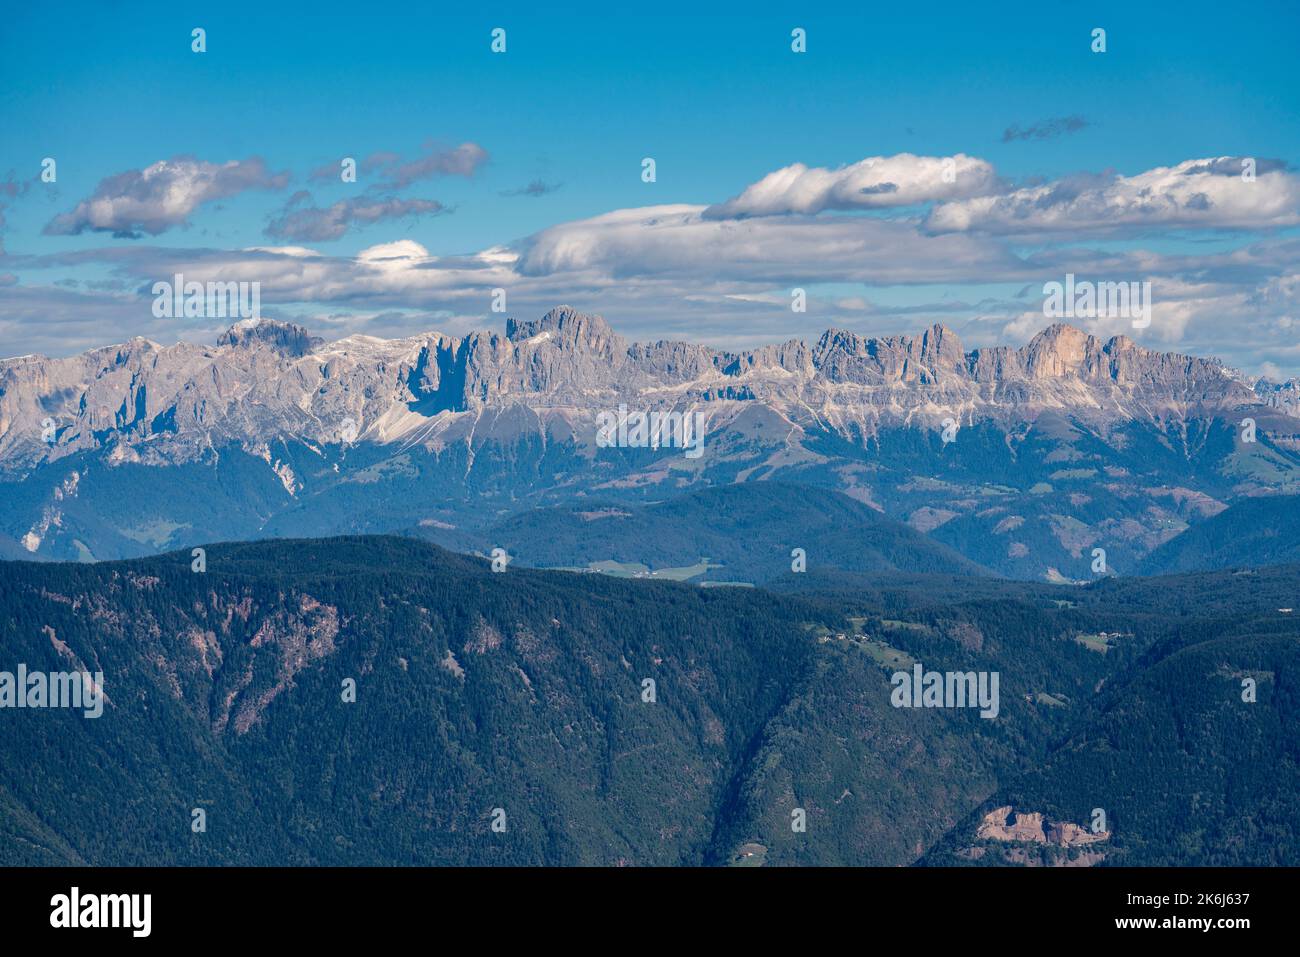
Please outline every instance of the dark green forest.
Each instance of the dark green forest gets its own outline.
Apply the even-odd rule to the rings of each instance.
[[[192,571],[190,552],[90,565],[0,562],[0,670],[102,670],[107,701],[98,720],[67,709],[0,709],[0,864],[312,864],[873,865],[1006,863],[1001,852],[972,857],[976,827],[987,810],[1005,804],[1084,827],[1093,808],[1106,808],[1110,833],[1092,864],[1300,864],[1296,718],[1300,701],[1300,629],[1293,616],[1300,566],[1058,586],[948,573],[785,571],[762,589],[713,587],[491,565],[414,539],[375,536],[208,546],[205,572]],[[989,721],[970,708],[893,708],[889,677],[916,661],[929,670],[998,672],[1001,711]],[[1078,860],[1077,848],[1028,847],[1038,864]],[[1242,701],[1243,679],[1255,682],[1256,701]]]

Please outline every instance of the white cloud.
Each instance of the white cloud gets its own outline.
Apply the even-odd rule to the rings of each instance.
[[[340,200],[326,207],[314,206],[309,192],[299,191],[293,195],[266,227],[266,236],[307,241],[327,241],[342,238],[353,225],[371,225],[379,222],[400,219],[409,219],[442,214],[449,211],[441,202],[427,199],[405,199],[393,196],[379,197],[369,195]]]
[[[489,153],[476,143],[467,142],[449,150],[436,150],[431,143],[425,145],[426,153],[407,162],[394,152],[384,152],[372,154],[362,164],[362,170],[367,172],[379,171],[385,178],[384,188],[401,189],[416,181],[439,176],[453,175],[471,177],[489,160]]]
[[[1230,160],[1195,160],[1129,177],[1089,174],[993,197],[936,200],[929,183],[898,176],[900,191],[852,193],[863,163],[808,178],[798,173],[759,191],[769,177],[740,195],[754,215],[718,218],[715,207],[681,204],[625,209],[551,226],[511,245],[496,245],[461,255],[431,255],[425,246],[409,239],[376,244],[350,256],[331,255],[300,245],[221,250],[114,247],[4,260],[23,286],[0,287],[4,331],[20,351],[70,347],[92,328],[81,324],[102,300],[106,329],[145,330],[149,324],[132,319],[132,298],[177,271],[196,280],[260,280],[266,313],[321,315],[352,331],[410,334],[412,324],[436,316],[480,317],[480,327],[500,322],[489,310],[493,288],[507,289],[511,316],[531,317],[562,301],[602,313],[628,338],[679,337],[729,348],[817,335],[830,324],[877,335],[916,330],[938,320],[972,335],[969,345],[1022,340],[1052,321],[1042,316],[1040,288],[1069,272],[1094,281],[1153,282],[1152,324],[1139,331],[1123,320],[1074,323],[1103,336],[1123,332],[1149,344],[1227,359],[1246,369],[1268,361],[1300,371],[1293,322],[1300,322],[1300,240],[1284,236],[1255,237],[1226,251],[1220,241],[1176,254],[1133,243],[1081,243],[1065,222],[1096,238],[1150,237],[1163,226],[1185,230],[1184,215],[1211,215],[1195,224],[1244,230],[1293,221],[1299,208],[1293,179],[1279,164],[1259,162],[1255,183],[1242,182]],[[77,294],[33,284],[32,274],[48,269],[77,273],[99,264],[134,294],[96,299],[88,284]],[[939,203],[928,218],[911,210],[889,217],[860,215],[863,204],[926,196]],[[791,313],[788,294],[795,285],[808,289],[808,313]],[[40,324],[50,314],[64,322],[65,340],[45,335]],[[973,159],[970,171],[986,170],[979,183],[994,184],[992,167]],[[890,157],[908,171],[933,158]],[[203,330],[177,326],[173,333],[192,339]],[[962,228],[935,230],[942,216]]]
[[[1300,181],[1276,162],[1257,161],[1254,180],[1243,179],[1241,161],[1228,156],[1215,159],[1188,160],[1171,167],[1160,167],[1132,176],[1088,176],[1063,179],[998,195],[979,196],[941,204],[932,210],[925,224],[932,232],[981,231],[1012,234],[1182,227],[1256,229],[1300,224]]]
[[[885,157],[872,157],[836,169],[809,167],[799,162],[770,173],[729,201],[707,208],[706,218],[727,218],[788,214],[815,214],[821,211],[896,208],[932,201],[977,196],[996,189],[995,169],[986,161],[959,153],[950,158],[921,156],[906,153]]]
[[[288,184],[288,173],[271,174],[261,158],[215,164],[186,157],[156,162],[142,170],[129,170],[101,180],[91,197],[82,201],[70,212],[55,217],[45,228],[45,233],[55,235],[75,235],[87,230],[108,231],[120,236],[134,237],[141,233],[156,235],[187,222],[189,217],[200,205],[252,189],[279,189]]]
[[[1015,273],[1024,265],[1001,245],[962,236],[926,236],[910,222],[854,216],[820,218],[784,216],[737,220],[705,218],[705,206],[672,205],[621,210],[548,228],[522,243],[518,272],[531,277],[567,273],[595,273],[615,280],[630,276],[767,283],[835,281],[901,283],[978,278],[992,270]]]
[[[356,257],[356,262],[387,270],[400,270],[426,262],[433,261],[426,247],[412,240],[401,240],[368,247],[360,251]]]

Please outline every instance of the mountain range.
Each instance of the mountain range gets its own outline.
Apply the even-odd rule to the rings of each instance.
[[[392,341],[357,335],[329,343],[294,325],[268,320],[239,322],[214,345],[136,340],[64,358],[29,356],[0,360],[0,558],[99,560],[130,557],[219,540],[422,530],[452,547],[487,548],[494,534],[530,523],[536,508],[576,514],[656,506],[680,494],[772,479],[822,503],[842,494],[998,575],[1053,581],[1081,581],[1097,576],[1095,549],[1105,550],[1105,573],[1138,574],[1149,554],[1238,501],[1300,491],[1300,418],[1286,386],[1246,380],[1216,360],[1152,351],[1121,335],[1104,340],[1058,323],[1022,346],[966,350],[952,331],[937,325],[916,336],[869,338],[833,328],[819,338],[730,353],[684,342],[627,343],[602,318],[559,306],[536,321],[507,320],[505,333],[427,334]],[[599,415],[700,412],[706,425],[701,454],[693,458],[670,444],[600,442]],[[587,565],[615,555],[552,549],[534,555],[537,564]],[[796,524],[781,534],[794,548],[814,534]],[[622,549],[618,561],[652,566],[658,558]],[[678,542],[687,565],[711,556],[686,554],[704,545]]]
[[[599,318],[562,308],[497,334],[327,341],[284,322],[238,322],[215,345],[132,343],[61,359],[29,356],[0,362],[0,644],[25,669],[102,675],[102,718],[58,708],[7,712],[0,783],[0,862],[8,864],[694,864],[1056,865],[1287,864],[1298,858],[1300,770],[1287,735],[1300,702],[1293,597],[1300,582],[1300,422],[1285,386],[1247,381],[1215,360],[1172,355],[1054,325],[1022,347],[966,351],[948,329],[877,340],[831,329],[819,339],[731,354],[685,343],[626,344]],[[913,669],[1000,677],[995,716],[960,707],[898,708],[890,688]],[[699,414],[705,424],[698,450],[673,435]]]

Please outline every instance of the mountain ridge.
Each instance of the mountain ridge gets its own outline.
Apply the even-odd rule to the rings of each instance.
[[[158,345],[142,338],[58,360],[32,356],[0,362],[0,536],[41,557],[103,559],[221,539],[396,531],[426,522],[480,531],[521,510],[596,497],[648,501],[686,490],[768,479],[840,491],[953,547],[981,566],[1017,577],[1089,578],[1090,549],[1103,546],[1121,573],[1180,531],[1244,496],[1300,491],[1300,421],[1285,402],[1246,383],[1215,359],[1155,352],[1122,335],[1103,339],[1062,323],[1048,327],[1023,345],[966,350],[954,332],[937,325],[916,335],[875,338],[832,328],[819,337],[733,352],[685,342],[628,343],[601,317],[558,306],[536,320],[508,319],[505,330],[455,337],[433,332],[389,341],[359,334],[326,343],[295,324],[239,321],[214,345]],[[689,414],[701,421],[698,450],[602,441],[600,416]],[[1242,438],[1249,418],[1259,441]]]
[[[141,338],[60,359],[32,356],[0,361],[0,470],[16,471],[121,437],[126,457],[151,440],[175,456],[196,456],[196,449],[180,449],[168,436],[225,433],[224,438],[248,440],[283,434],[325,443],[338,438],[345,419],[352,419],[363,442],[435,441],[451,424],[431,421],[529,399],[563,417],[602,392],[610,399],[637,398],[647,405],[712,404],[726,417],[736,414],[726,403],[762,400],[791,413],[842,434],[870,433],[884,422],[997,417],[1026,420],[1035,409],[1066,408],[1095,418],[1157,416],[1258,405],[1262,412],[1285,413],[1233,378],[1219,360],[1146,350],[1123,335],[1104,340],[1058,322],[1017,349],[999,346],[966,352],[954,332],[938,324],[915,336],[870,337],[830,328],[812,345],[801,340],[734,353],[679,341],[629,345],[601,318],[562,305],[531,321],[507,320],[506,333],[474,332],[460,339],[435,332],[389,340],[356,335],[327,343],[298,325],[271,320],[236,323],[211,347],[182,342],[166,347]],[[269,413],[249,422],[233,406],[253,403]],[[53,422],[52,442],[41,438]]]

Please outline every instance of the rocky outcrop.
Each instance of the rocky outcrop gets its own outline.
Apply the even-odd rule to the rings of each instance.
[[[1055,845],[1061,847],[1074,847],[1106,841],[1110,836],[1108,831],[1092,832],[1071,822],[1049,822],[1041,812],[1014,813],[1014,822],[1008,822],[1014,809],[1009,805],[997,808],[986,814],[976,831],[976,839]]]

